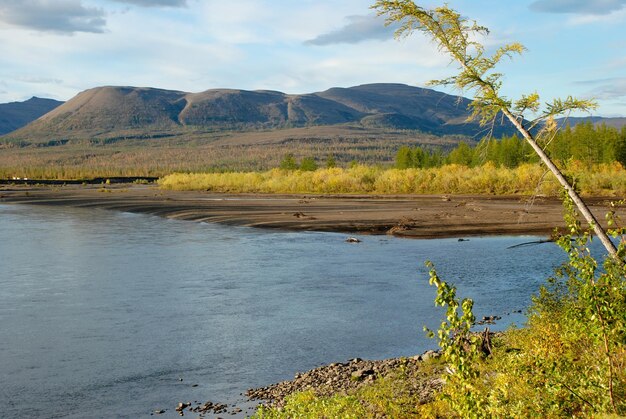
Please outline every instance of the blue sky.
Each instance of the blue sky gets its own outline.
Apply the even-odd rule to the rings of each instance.
[[[453,74],[456,69],[420,34],[398,41],[369,8],[375,0],[290,0],[0,0],[0,103],[26,99],[34,95],[66,100],[83,90],[100,85],[146,86],[195,92],[213,88],[268,89],[292,93],[303,93],[376,82],[394,82],[423,86],[427,81]],[[500,68],[506,74],[504,92],[511,98],[537,91],[544,100],[570,95],[595,98],[601,107],[594,114],[605,116],[626,116],[626,0],[447,0],[449,6],[490,28],[492,34],[484,41],[490,48],[518,40],[528,48],[528,52]],[[444,2],[426,1],[417,4],[436,7]]]

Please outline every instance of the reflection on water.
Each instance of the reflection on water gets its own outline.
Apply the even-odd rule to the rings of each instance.
[[[3,417],[143,417],[158,408],[167,408],[173,418],[175,403],[184,400],[235,402],[247,388],[290,378],[297,371],[354,357],[377,358],[417,354],[435,345],[423,336],[422,326],[437,327],[441,313],[433,307],[434,289],[429,287],[423,261],[432,260],[443,278],[457,283],[460,295],[475,298],[476,315],[503,315],[506,322],[523,322],[522,317],[505,314],[528,305],[530,295],[564,257],[552,243],[506,250],[507,246],[534,239],[526,237],[476,238],[464,243],[456,240],[410,240],[381,236],[365,236],[361,244],[347,244],[343,234],[268,231],[162,219],[150,216],[95,210],[0,205],[0,403]]]

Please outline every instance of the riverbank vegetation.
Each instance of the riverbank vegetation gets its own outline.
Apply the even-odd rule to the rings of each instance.
[[[423,403],[413,400],[417,410],[398,417],[459,417],[463,418],[520,417],[624,417],[626,412],[626,228],[617,227],[607,231],[600,227],[577,192],[582,190],[580,179],[574,175],[573,164],[591,169],[615,161],[620,166],[623,142],[616,140],[600,142],[592,146],[589,140],[577,143],[568,131],[569,141],[560,141],[555,117],[574,111],[588,111],[595,108],[595,102],[569,97],[565,100],[555,99],[543,107],[536,92],[513,101],[501,94],[503,75],[494,69],[501,60],[521,53],[526,49],[519,43],[504,45],[489,56],[480,40],[489,30],[446,6],[426,9],[409,0],[399,1],[378,0],[373,7],[391,23],[398,25],[397,36],[407,36],[413,32],[422,32],[460,68],[458,74],[433,83],[474,91],[475,97],[471,104],[473,116],[486,125],[500,118],[509,120],[523,137],[526,144],[558,180],[564,199],[567,234],[558,237],[557,244],[569,255],[569,261],[559,268],[534,297],[528,311],[528,319],[524,329],[511,329],[492,341],[488,329],[481,335],[472,331],[476,323],[472,299],[457,299],[456,288],[440,278],[430,263],[430,283],[438,289],[434,304],[445,309],[446,317],[437,331],[427,331],[431,337],[437,337],[445,368],[445,386],[435,401]],[[461,163],[470,170],[474,167],[510,170],[527,166],[534,158],[515,137],[492,145],[487,140],[474,150],[462,144],[449,155],[442,168]],[[316,417],[353,417],[350,411],[326,413],[351,397],[358,397],[352,404],[369,410],[360,416],[379,417],[388,415],[365,397],[354,394],[336,396],[335,400],[313,397],[297,399],[297,394],[287,404],[284,411],[260,409],[259,417],[306,417],[308,407],[316,409]],[[424,168],[440,165],[433,155],[420,149],[400,149],[396,165],[406,170],[431,170]],[[590,250],[592,231],[609,255],[600,258]],[[611,211],[607,216],[608,225],[614,227],[618,222]],[[510,148],[489,158],[490,149],[504,149],[505,145]],[[380,393],[388,404],[398,404],[394,398]],[[582,216],[590,226],[584,231],[579,220]],[[535,114],[536,120],[527,122],[526,112]]]
[[[432,382],[441,376],[445,381],[443,388],[431,397],[423,397],[423,393],[409,392],[416,384],[415,374],[408,375],[400,368],[395,373],[353,391],[321,397],[314,389],[291,395],[282,409],[263,407],[256,413],[258,418],[317,417],[375,417],[422,418],[461,417],[466,418],[513,417],[623,417],[626,412],[626,268],[623,263],[611,256],[598,258],[590,251],[591,233],[582,229],[571,201],[566,199],[566,220],[569,233],[558,237],[558,244],[570,257],[533,297],[525,327],[510,329],[500,334],[477,333],[472,300],[457,298],[455,287],[439,277],[434,267],[430,265],[430,283],[438,289],[435,304],[446,309],[446,317],[437,331],[427,331],[439,341],[441,357],[423,363],[421,383]],[[608,232],[615,238],[624,237],[626,229],[617,227]],[[626,256],[626,242],[622,240],[618,247],[619,258]],[[613,227],[620,223],[610,212],[608,217]]]
[[[555,180],[546,175],[546,170],[537,164],[524,164],[514,168],[498,167],[490,162],[483,165],[471,167],[455,164],[431,168],[387,169],[377,166],[354,165],[348,168],[325,168],[312,171],[276,169],[263,172],[209,173],[174,174],[163,177],[159,182],[161,188],[176,190],[205,190],[229,193],[302,193],[343,194],[348,193],[373,194],[527,194],[557,195],[561,189]],[[593,165],[588,167],[578,162],[571,162],[565,169],[583,195],[590,196],[621,196],[626,194],[626,170],[618,163]]]
[[[276,169],[265,171],[185,173],[167,175],[159,182],[162,188],[181,190],[209,190],[218,192],[293,193],[427,194],[533,194],[556,195],[561,189],[556,180],[539,165],[539,159],[525,140],[516,136],[499,139],[485,139],[474,145],[462,141],[456,147],[445,149],[429,146],[400,146],[396,152],[394,165],[364,165],[353,162],[341,168],[332,153],[322,158],[303,157],[299,160],[291,153],[285,154]],[[626,128],[620,130],[602,125],[580,124],[572,128],[568,127],[557,133],[545,147],[560,169],[566,173],[580,192],[587,196],[623,196],[626,192]]]

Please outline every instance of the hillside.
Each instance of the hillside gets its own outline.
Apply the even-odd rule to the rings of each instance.
[[[603,124],[610,127],[619,128],[626,126],[626,117],[616,117],[610,118],[595,116],[590,116],[586,117],[575,117],[561,118],[557,120],[557,121],[564,126],[569,124],[570,126],[574,126],[583,123],[591,123],[597,126]]]
[[[22,102],[15,102],[0,104],[0,135],[8,133],[24,126],[61,105],[64,102],[43,98],[34,97]]]
[[[151,88],[105,86],[87,90],[25,127],[4,138],[32,143],[68,139],[146,138],[236,130],[241,131],[270,130],[299,127],[329,126],[342,124],[356,127],[415,130],[438,135],[453,134],[480,137],[484,131],[478,124],[466,122],[468,99],[426,89],[399,84],[370,84],[347,88],[332,88],[323,92],[295,95],[263,90],[253,91],[226,89],[213,89],[198,93],[190,93]],[[497,135],[510,130],[506,126],[497,126],[493,132]]]

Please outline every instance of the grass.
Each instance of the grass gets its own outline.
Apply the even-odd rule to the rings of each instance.
[[[556,181],[537,164],[526,164],[512,169],[497,167],[488,163],[482,166],[471,168],[459,165],[449,165],[438,168],[420,169],[396,169],[359,165],[346,169],[341,168],[321,169],[314,171],[290,171],[277,169],[261,172],[204,173],[178,173],[165,176],[159,182],[161,188],[176,190],[209,190],[219,192],[244,193],[318,193],[329,194],[346,193],[375,194],[494,194],[498,195],[519,194],[533,194],[558,195],[560,188]],[[626,172],[619,163],[597,165],[590,168],[573,162],[566,170],[584,196],[623,196],[626,192]]]
[[[366,418],[370,417],[411,418],[420,417],[423,410],[421,406],[428,406],[430,411],[435,411],[440,407],[442,412],[450,412],[446,407],[436,400],[435,395],[437,387],[432,382],[440,379],[442,372],[442,365],[435,360],[431,360],[423,363],[417,372],[407,370],[401,366],[389,374],[345,394],[337,394],[330,396],[319,396],[313,389],[293,394],[287,397],[285,406],[281,409],[264,407],[259,408],[254,417],[260,419],[315,418]]]
[[[569,382],[582,382],[585,375],[602,368],[603,358],[601,351],[589,350],[588,341],[584,339],[577,341],[572,335],[568,336],[560,319],[550,319],[534,317],[526,328],[509,330],[493,340],[493,354],[477,365],[482,378],[474,390],[487,395],[490,417],[549,417],[556,418],[579,417],[623,417],[599,414],[594,416],[587,402],[597,402],[597,392],[605,390],[600,383],[592,383],[575,390],[566,388]],[[314,418],[454,418],[459,417],[451,408],[446,397],[447,387],[425,399],[415,392],[410,391],[415,385],[444,376],[442,364],[436,360],[425,362],[420,377],[410,376],[399,370],[349,393],[324,397],[316,395],[314,389],[294,394],[286,398],[286,405],[281,409],[262,407],[254,417],[260,419]],[[623,368],[617,380],[622,397],[626,380]],[[564,376],[555,377],[545,373],[547,364]],[[622,352],[617,356],[621,366],[626,362],[626,353]]]
[[[440,370],[431,370],[431,375],[444,370],[445,385],[436,395],[425,399],[410,391],[415,382],[411,376],[400,372],[348,393],[319,398],[313,391],[291,395],[283,410],[262,408],[256,416],[261,418],[322,417],[474,418],[581,418],[585,417],[612,418],[626,417],[626,267],[622,259],[626,253],[626,228],[617,226],[608,233],[621,240],[618,246],[619,260],[606,255],[601,259],[594,258],[589,247],[592,239],[589,231],[581,229],[572,201],[566,199],[564,205],[568,233],[559,237],[557,243],[569,256],[569,261],[561,265],[532,298],[524,328],[511,327],[503,333],[491,336],[490,343],[485,342],[485,334],[473,333],[470,328],[475,322],[471,300],[456,298],[456,288],[442,280],[431,266],[430,283],[437,287],[436,304],[446,308],[446,314],[436,334],[441,349]],[[425,368],[432,367],[432,363],[424,363]],[[620,224],[619,220],[609,216],[615,223]]]

